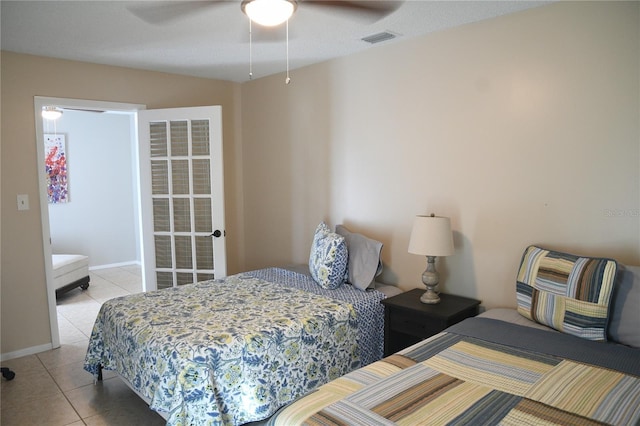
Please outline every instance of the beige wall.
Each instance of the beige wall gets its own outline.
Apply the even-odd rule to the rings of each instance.
[[[144,104],[149,108],[158,108],[209,105],[223,105],[226,218],[228,241],[228,272],[236,272],[243,267],[241,174],[242,170],[239,137],[240,85],[236,83],[171,75],[2,52],[1,62],[2,94],[1,138],[2,142],[1,175],[2,216],[1,221],[1,353],[5,354],[49,344],[51,340],[45,278],[39,198],[34,116],[34,96],[70,98]],[[29,194],[31,210],[18,212],[16,205],[16,194]]]
[[[413,215],[432,213],[451,217],[454,229],[455,255],[439,261],[445,291],[480,298],[486,307],[515,306],[515,275],[524,247],[533,243],[586,255],[610,256],[628,264],[640,264],[640,259],[639,2],[562,2],[520,13],[372,49],[365,53],[294,71],[291,86],[285,86],[281,75],[244,83],[242,91],[243,152],[246,248],[247,267],[256,268],[289,261],[306,262],[314,228],[323,219],[334,225],[339,223],[383,241],[385,270],[381,280],[408,289],[421,286],[420,276],[426,265],[425,258],[406,253]]]
[[[582,254],[610,256],[629,264],[640,264],[640,132],[639,3],[564,2],[419,38],[375,47],[368,52],[291,72],[293,83],[285,87],[282,75],[240,84],[2,53],[1,292],[1,354],[50,343],[39,213],[33,108],[33,95],[141,103],[151,108],[223,104],[229,272],[307,260],[313,231],[319,220],[342,224],[383,241],[384,281],[407,289],[419,286],[425,259],[406,252],[413,215],[433,212],[451,217],[455,233],[456,254],[439,262],[445,291],[480,298],[486,306],[514,306],[514,275],[524,247],[531,242]],[[14,203],[17,193],[29,193],[32,209],[18,213]]]

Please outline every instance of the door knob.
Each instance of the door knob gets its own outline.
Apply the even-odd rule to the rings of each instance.
[[[223,233],[219,230],[215,230],[210,236],[212,236],[216,238],[220,237],[222,234]]]

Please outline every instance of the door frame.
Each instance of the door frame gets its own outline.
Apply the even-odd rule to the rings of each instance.
[[[45,274],[51,334],[51,348],[58,348],[60,344],[59,326],[57,316],[56,298],[53,280],[52,252],[50,238],[50,228],[45,168],[44,145],[44,129],[41,111],[44,106],[55,106],[61,108],[126,112],[134,114],[134,129],[132,129],[132,140],[134,144],[134,155],[139,156],[139,148],[137,122],[137,111],[146,109],[146,105],[140,104],[124,103],[66,98],[34,96],[34,110],[36,137],[36,146],[38,170],[39,197],[41,221],[43,251],[45,266]],[[140,189],[140,179],[139,170],[136,170],[136,184]],[[138,209],[140,209],[140,197],[138,196]],[[142,255],[141,262],[145,263]],[[136,157],[135,164],[139,164]],[[143,227],[139,226],[140,232]],[[138,220],[141,222],[141,216]],[[142,241],[142,235],[139,240]]]

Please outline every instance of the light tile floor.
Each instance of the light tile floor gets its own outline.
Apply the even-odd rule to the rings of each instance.
[[[111,298],[142,291],[140,266],[122,267],[90,271],[91,281],[88,290],[75,289],[58,298],[58,317],[61,347],[50,351],[2,362],[2,367],[9,367],[17,376],[12,380],[0,379],[0,425],[5,426],[18,426],[109,425],[119,426],[130,425],[165,425],[164,419],[151,409],[113,373],[105,372],[104,381],[94,384],[92,376],[83,369],[83,361],[94,321],[102,303]]]

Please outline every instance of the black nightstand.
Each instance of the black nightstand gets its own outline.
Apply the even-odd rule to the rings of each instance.
[[[385,329],[384,352],[387,356],[440,332],[446,328],[465,319],[478,314],[480,301],[468,298],[440,293],[440,304],[424,304],[420,302],[420,296],[426,291],[421,289],[415,289],[381,301],[385,306]]]

